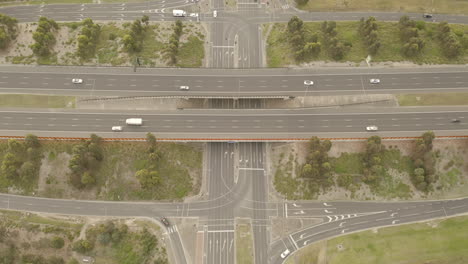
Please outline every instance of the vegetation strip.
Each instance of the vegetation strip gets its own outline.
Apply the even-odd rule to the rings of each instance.
[[[399,22],[381,22],[372,17],[355,22],[345,22],[325,21],[321,23],[317,22],[304,22],[295,15],[288,23],[278,23],[268,24],[271,30],[267,38],[267,57],[269,67],[282,67],[295,64],[308,63],[318,61],[330,61],[362,63],[366,61],[371,63],[378,62],[390,62],[409,61],[419,64],[462,64],[468,62],[468,26],[443,22],[437,23],[429,23],[423,20],[415,21],[406,16],[402,16]]]

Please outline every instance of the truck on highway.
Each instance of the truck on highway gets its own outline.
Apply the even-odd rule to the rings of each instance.
[[[141,118],[130,118],[126,119],[126,124],[129,125],[139,126],[142,125],[143,121]]]
[[[186,11],[182,10],[173,10],[173,16],[176,17],[185,17],[186,15]]]

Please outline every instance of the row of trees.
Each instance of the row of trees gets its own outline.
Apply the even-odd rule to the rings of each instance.
[[[313,193],[317,193],[321,190],[325,189],[333,184],[332,169],[329,159],[328,153],[332,146],[331,141],[327,140],[323,140],[323,141],[316,137],[312,137],[309,142],[308,149],[309,149],[308,154],[306,158],[306,162],[302,168],[301,176],[309,181],[309,191]]]
[[[148,166],[136,172],[135,177],[139,180],[140,184],[143,189],[150,190],[159,185],[161,181],[161,179],[157,170],[157,165],[160,158],[161,154],[157,147],[157,143],[156,138],[152,133],[148,133],[146,139],[148,146],[148,151],[147,149],[148,157]]]
[[[134,52],[139,52],[142,50],[143,46],[143,40],[147,29],[149,24],[149,17],[147,16],[143,16],[142,19],[137,19],[131,24],[130,31],[126,34],[124,36],[122,40],[124,47],[126,51],[131,53]],[[142,26],[144,22],[145,26]]]
[[[400,33],[400,39],[404,42],[403,47],[403,52],[405,55],[410,57],[418,55],[423,49],[425,44],[422,38],[419,33],[419,29],[416,26],[416,22],[405,15],[401,17],[398,24]]]
[[[295,60],[300,61],[312,56],[315,56],[319,54],[321,50],[321,44],[318,40],[318,35],[316,34],[310,35],[305,33],[304,25],[303,21],[296,16],[293,16],[288,23],[288,27],[289,40],[295,52]],[[306,40],[306,35],[308,37]]]
[[[71,184],[77,188],[82,188],[94,185],[96,181],[95,174],[94,174],[99,167],[100,164],[103,159],[103,155],[101,146],[102,142],[102,138],[94,134],[92,134],[89,140],[84,141],[79,144],[74,146],[72,150],[72,158],[70,159],[68,167],[70,168],[71,172]]]
[[[83,59],[88,59],[86,58],[94,57],[99,36],[101,31],[101,27],[97,24],[93,23],[92,19],[87,18],[82,21],[83,26],[79,35],[78,36],[78,48],[77,52],[79,56]]]
[[[378,52],[379,49],[381,44],[378,35],[378,26],[375,17],[370,17],[366,20],[362,17],[359,23],[359,32],[366,46],[369,53],[369,54],[374,55]]]
[[[165,50],[167,58],[168,58],[171,65],[175,65],[177,62],[177,55],[179,51],[180,42],[180,38],[183,32],[183,23],[179,20],[177,20],[174,26],[174,31],[172,35],[170,37],[169,42]]]
[[[11,40],[16,39],[17,22],[16,18],[14,18],[1,14],[0,15],[0,49],[3,49],[7,47]]]
[[[463,48],[458,38],[453,31],[452,31],[447,22],[441,22],[438,26],[438,33],[437,35],[443,50],[445,56],[452,58],[458,56],[461,52]]]
[[[341,60],[349,49],[351,48],[352,44],[350,43],[345,43],[337,38],[336,21],[324,21],[321,25],[321,29],[325,45],[326,46],[331,57],[336,60]]]
[[[330,141],[326,140],[322,141],[316,137],[310,139],[308,146],[309,150],[306,161],[301,170],[301,177],[307,180],[309,184],[309,191],[316,194],[321,190],[325,189],[333,184],[333,169],[328,156],[328,152],[332,146]],[[416,140],[416,147],[411,159],[413,160],[414,168],[410,175],[414,185],[417,189],[426,192],[432,190],[432,185],[437,181],[435,166],[436,160],[433,150],[433,141],[435,137],[434,133],[430,131],[423,134],[420,138]],[[367,139],[365,152],[362,155],[363,174],[358,176],[361,181],[372,186],[377,186],[381,183],[381,179],[386,175],[387,168],[383,161],[387,151],[384,144],[379,136],[372,136]],[[337,180],[337,184],[342,187],[348,187],[354,184],[357,179],[352,175],[340,175]]]
[[[364,154],[363,166],[364,170],[363,181],[369,184],[376,184],[380,178],[379,176],[383,175],[384,171],[384,168],[382,164],[382,156],[385,150],[385,146],[383,145],[380,136],[373,136],[367,139],[366,150]]]
[[[33,38],[35,41],[35,43],[31,44],[30,47],[35,55],[40,56],[46,56],[50,54],[50,48],[54,45],[56,41],[54,33],[59,27],[57,23],[53,19],[49,19],[45,17],[40,17],[39,19],[38,26],[36,30],[33,34]]]
[[[24,141],[19,141],[11,138],[8,142],[8,148],[1,165],[0,184],[4,187],[12,185],[27,187],[30,187],[37,177],[39,169],[41,156],[40,148],[41,146],[36,136],[30,134],[26,136]]]
[[[414,173],[412,178],[416,188],[423,191],[427,191],[431,190],[433,184],[437,179],[435,173],[435,156],[432,150],[433,148],[433,141],[436,135],[431,131],[423,134],[421,138],[416,141],[416,149],[413,157],[415,168]]]

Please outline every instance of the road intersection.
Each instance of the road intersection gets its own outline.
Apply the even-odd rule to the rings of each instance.
[[[235,263],[234,235],[236,218],[250,218],[254,235],[255,263],[283,263],[280,253],[287,249],[293,252],[316,241],[356,231],[468,213],[468,199],[410,202],[330,202],[288,201],[274,202],[268,200],[269,173],[265,153],[268,142],[224,142],[206,144],[207,184],[208,196],[203,200],[181,203],[139,202],[116,202],[63,200],[0,194],[0,208],[14,210],[75,215],[161,218],[196,218],[198,231],[202,235],[203,263]],[[141,69],[148,74],[104,72],[94,69],[87,71],[68,71],[39,68],[29,72],[1,71],[0,92],[63,94],[67,95],[168,96],[182,97],[201,96],[253,97],[258,96],[291,96],[314,95],[465,91],[468,86],[468,72],[462,65],[459,70],[417,70],[409,72],[382,69],[346,70],[340,73],[324,74],[318,70],[302,71],[264,70],[234,71],[209,74],[210,70],[174,71],[161,70],[157,73]],[[323,133],[362,133],[366,125],[375,125],[387,133],[401,132],[444,131],[450,133],[467,131],[468,122],[450,123],[451,118],[468,120],[468,110],[428,111],[382,110],[366,111],[301,109],[297,111],[252,111],[248,110],[212,113],[200,111],[185,111],[151,114],[140,112],[103,112],[0,110],[0,128],[5,134],[21,131],[52,133],[91,132],[104,133],[109,131],[111,126],[123,124],[126,118],[140,116],[145,121],[142,127],[126,128],[126,133],[135,133],[141,136],[147,132],[155,132],[159,135],[183,134],[187,136],[236,134],[247,137],[271,136],[284,138]],[[262,68],[265,58],[260,27],[261,23],[286,22],[295,14],[305,21],[341,20],[358,20],[370,13],[293,12],[289,9],[282,12],[271,12],[253,0],[239,2],[237,11],[228,11],[223,0],[214,0],[210,12],[200,11],[199,19],[210,24],[208,68]],[[36,22],[41,15],[60,21],[79,21],[88,17],[98,21],[129,21],[148,15],[151,21],[175,21],[170,9],[201,10],[199,6],[184,0],[123,4],[85,4],[13,6],[0,8],[3,13],[16,17],[21,22]],[[272,242],[272,218],[295,219],[321,219],[323,223],[303,228]],[[191,263],[178,231],[177,223],[167,228],[177,263]],[[468,16],[437,15],[432,22],[447,21],[451,23],[468,24]],[[382,21],[396,21],[404,14],[375,12],[371,15]],[[84,84],[78,87],[70,82],[72,78],[83,78]],[[177,88],[189,84],[190,94],[182,94]],[[303,80],[314,78],[314,87],[304,87]],[[378,78],[382,81],[378,86],[368,83],[369,78]],[[421,14],[407,14],[414,19],[421,19]],[[185,21],[197,21],[195,17],[185,17]],[[212,10],[218,10],[218,16],[214,18]]]

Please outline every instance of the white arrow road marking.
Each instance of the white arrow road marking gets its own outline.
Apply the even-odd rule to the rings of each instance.
[[[328,222],[331,222],[333,218],[329,216],[327,216],[328,220]]]
[[[323,203],[324,206],[332,206],[326,203]]]
[[[331,212],[326,209],[325,210],[324,209],[325,213],[333,213]]]
[[[336,218],[334,219],[335,221],[339,220],[339,216],[333,216]]]
[[[394,220],[393,219],[392,224],[394,224],[400,220]]]
[[[306,213],[302,210],[298,212],[293,213],[296,214],[302,214]]]
[[[341,222],[339,226],[340,227],[341,227],[347,222]]]
[[[349,230],[347,229],[343,229],[341,232],[342,234],[345,233],[346,230]]]
[[[295,207],[301,207],[295,203],[291,204]]]
[[[232,249],[233,243],[233,239],[232,238],[230,242],[229,251],[233,250]]]
[[[392,212],[391,217],[393,217],[397,214],[399,213],[393,213]]]

